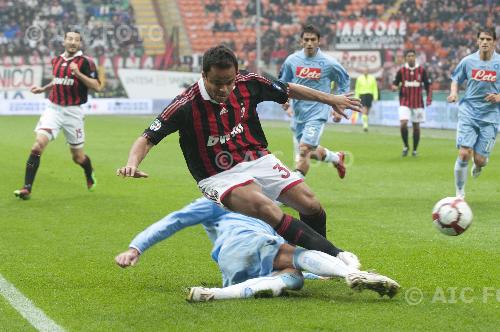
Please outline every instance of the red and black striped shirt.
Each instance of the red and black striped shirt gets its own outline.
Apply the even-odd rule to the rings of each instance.
[[[71,73],[70,66],[71,63],[75,63],[78,65],[80,72],[89,77],[98,80],[96,66],[92,59],[83,55],[81,51],[80,51],[70,58],[65,58],[64,54],[57,57],[52,60],[52,72],[54,77],[52,89],[49,96],[49,99],[52,103],[63,106],[79,105],[87,102],[88,94],[88,88]]]
[[[429,104],[432,99],[431,83],[428,75],[425,69],[418,65],[412,68],[406,65],[399,70],[393,83],[394,85],[398,86],[401,84],[399,95],[400,105],[409,107],[410,108],[424,108],[423,97],[423,89],[425,88],[427,96],[427,101]]]
[[[164,137],[179,130],[179,139],[186,163],[196,182],[229,169],[241,162],[254,160],[270,153],[267,149],[267,141],[256,110],[258,104],[263,101],[273,101],[283,104],[288,100],[288,85],[280,81],[273,82],[257,74],[240,72],[236,75],[235,86],[226,103],[217,103],[210,98],[206,90],[202,79],[190,87],[183,93],[174,99],[144,132],[143,136],[147,138],[152,144],[158,144]]]

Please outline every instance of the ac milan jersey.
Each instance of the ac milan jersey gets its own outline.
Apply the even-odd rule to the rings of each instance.
[[[75,62],[78,66],[81,73],[93,79],[97,79],[97,73],[95,64],[89,57],[83,56],[82,52],[80,51],[70,58],[65,58],[63,54],[52,60],[53,86],[49,96],[49,99],[52,103],[63,106],[79,105],[87,102],[88,94],[88,88],[79,80],[73,75],[69,65]]]
[[[432,95],[430,86],[431,82],[425,69],[417,64],[415,67],[410,67],[406,63],[397,73],[393,84],[397,86],[401,84],[399,95],[400,105],[412,108],[424,108],[423,97],[423,89],[425,88],[427,95],[427,100],[432,101]]]
[[[256,108],[261,101],[273,101],[283,104],[288,100],[288,87],[285,83],[278,81],[272,82],[261,76],[251,73],[240,73],[236,77],[235,86],[228,99],[225,103],[219,103],[211,99],[206,90],[202,79],[174,99],[144,132],[143,136],[147,138],[152,144],[158,144],[164,137],[179,130],[179,139],[186,163],[196,182],[229,169],[239,163],[256,159],[268,154],[266,138],[262,129]]]
[[[479,51],[462,59],[453,72],[451,78],[459,84],[461,84],[467,79],[467,85],[464,97],[460,100],[459,107],[459,116],[464,116],[496,124],[500,124],[500,103],[492,103],[485,100],[486,95],[491,93],[496,94],[500,93],[500,55],[494,52],[490,61],[481,61]]]
[[[280,79],[288,83],[294,83],[304,85],[313,89],[327,93],[331,93],[331,82],[335,82],[337,93],[347,93],[350,88],[350,78],[347,72],[337,60],[327,56],[318,49],[317,53],[312,57],[307,57],[303,50],[297,52],[289,56],[285,61],[280,71]],[[294,117],[294,121],[298,123],[313,120],[328,120],[331,111],[331,107],[325,104],[313,101],[301,100],[293,100]]]

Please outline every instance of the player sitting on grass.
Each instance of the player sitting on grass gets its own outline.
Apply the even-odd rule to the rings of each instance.
[[[128,250],[116,256],[115,261],[121,267],[133,266],[138,262],[140,255],[154,244],[171,236],[185,227],[202,224],[213,244],[212,257],[221,270],[223,279],[223,288],[191,287],[187,300],[192,302],[265,296],[278,296],[286,289],[297,290],[302,289],[304,277],[301,271],[308,271],[311,278],[332,277],[343,277],[350,288],[357,290],[370,289],[381,295],[392,297],[399,291],[399,285],[390,278],[378,274],[360,271],[360,263],[355,255],[345,251],[334,257],[318,251],[302,249],[289,244],[270,226],[262,221],[226,210],[205,198],[200,198],[182,209],[172,213],[150,226],[133,239]]]

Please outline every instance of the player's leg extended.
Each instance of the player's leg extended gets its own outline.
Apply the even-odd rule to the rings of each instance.
[[[77,148],[71,147],[70,149],[72,156],[74,162],[79,165],[83,168],[86,179],[87,187],[89,191],[93,191],[97,183],[90,159],[84,152],[83,148]]]
[[[36,138],[31,150],[30,154],[26,163],[25,178],[25,182],[23,188],[15,191],[14,195],[22,199],[29,199],[36,174],[40,164],[41,155],[48,144],[51,136],[50,130],[39,130],[36,136]]]
[[[497,127],[495,124],[483,123],[479,126],[479,135],[476,143],[474,146],[474,161],[473,166],[471,170],[471,175],[476,179],[481,173],[482,169],[486,166],[488,162],[489,156],[495,144],[497,133]]]
[[[318,146],[315,151],[310,154],[311,159],[322,161],[327,163],[331,163],[337,170],[339,176],[342,180],[346,174],[346,168],[344,163],[345,157],[345,153],[341,151],[337,152],[332,151],[322,146]]]
[[[363,129],[366,133],[368,130],[368,120],[369,108],[367,106],[363,106],[362,111],[362,117]]]
[[[250,279],[241,283],[232,285],[222,288],[209,288],[195,287],[191,288],[187,300],[191,302],[201,302],[213,300],[235,299],[250,298],[279,296],[285,289],[294,290],[299,290],[303,287],[304,281],[301,272],[295,269],[285,269],[269,277],[261,277]]]
[[[319,144],[321,136],[323,132],[325,124],[325,121],[321,120],[313,120],[300,125],[296,129],[296,136],[299,142],[299,159],[296,165],[296,171],[304,176],[306,175],[309,170],[310,166],[311,153],[314,151]]]
[[[456,147],[459,149],[454,168],[454,173],[456,192],[456,196],[463,198],[465,197],[465,186],[467,179],[468,167],[469,161],[472,157],[472,147],[476,144],[478,136],[474,125],[470,119],[460,118],[458,122],[457,129]]]
[[[252,183],[235,188],[223,198],[222,204],[231,210],[237,212],[260,219],[271,225],[282,237],[292,244],[301,246],[305,248],[321,251],[336,256],[341,250],[336,247],[304,222],[296,219],[289,215],[283,213],[280,208],[275,205],[273,201],[263,194],[261,189],[256,183]],[[326,218],[318,202],[316,210],[311,208],[308,209],[304,208],[300,212],[311,212],[314,216],[319,215],[320,218]],[[280,199],[296,187],[303,185],[301,182],[285,192],[278,199],[284,203],[290,202],[292,205],[293,199],[283,201]],[[306,198],[307,203],[301,205],[308,206],[310,200]],[[315,221],[315,223],[321,224],[321,222]],[[293,205],[299,206],[298,202]],[[294,199],[301,199],[297,197]]]
[[[412,123],[413,131],[413,149],[412,156],[417,156],[417,150],[420,139],[420,123],[418,122],[414,122]]]

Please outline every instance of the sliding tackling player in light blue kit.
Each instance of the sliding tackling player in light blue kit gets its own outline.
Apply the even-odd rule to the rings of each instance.
[[[141,254],[156,243],[168,238],[186,227],[202,224],[213,244],[211,255],[222,273],[223,288],[191,287],[187,300],[192,302],[265,296],[279,296],[285,289],[298,290],[302,288],[305,276],[311,279],[322,279],[334,277],[344,278],[349,287],[356,290],[370,289],[382,295],[394,296],[399,291],[399,285],[390,278],[374,273],[359,271],[360,263],[354,254],[343,251],[336,257],[317,251],[303,249],[287,244],[283,238],[277,234],[273,228],[263,221],[226,210],[205,198],[200,198],[178,211],[172,213],[147,228],[133,239],[128,250],[116,256],[115,261],[121,267],[136,265]],[[303,269],[310,272],[302,275]]]
[[[489,156],[494,146],[500,122],[500,55],[495,52],[496,42],[496,33],[494,28],[482,28],[477,35],[478,51],[462,59],[452,74],[452,80],[448,102],[456,102],[458,98],[458,87],[467,79],[467,85],[464,97],[460,100],[458,117],[457,138],[456,144],[459,149],[459,154],[454,167],[456,191],[456,197],[465,198],[465,185],[467,178],[469,160],[473,157],[473,165],[471,173],[475,179],[480,175],[483,167],[487,164]]]
[[[347,72],[338,61],[326,55],[319,50],[320,31],[312,25],[308,25],[303,28],[301,35],[301,43],[303,49],[289,56],[285,61],[280,71],[280,80],[290,83],[300,84],[330,94],[333,81],[337,94],[344,94],[350,91],[350,78]],[[314,101],[293,100],[292,132],[293,130],[296,164],[296,171],[301,177],[305,177],[310,167],[310,158],[334,164],[340,178],[344,178],[346,171],[344,163],[345,156],[343,152],[333,152],[319,145],[325,125],[329,118],[330,110],[329,106]],[[285,104],[283,108],[287,109],[289,105]],[[336,117],[335,122],[341,119]]]

